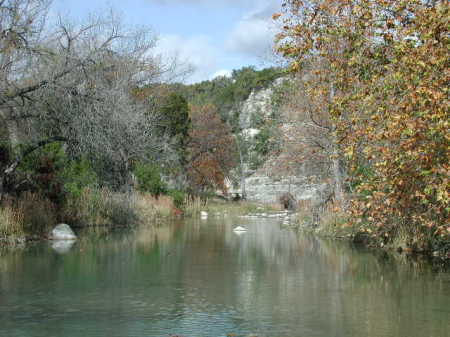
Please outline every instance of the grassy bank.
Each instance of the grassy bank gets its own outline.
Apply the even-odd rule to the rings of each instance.
[[[36,240],[45,238],[50,230],[58,223],[66,223],[75,228],[90,227],[110,227],[140,225],[154,226],[164,224],[181,217],[197,217],[203,211],[213,214],[236,215],[277,210],[277,206],[246,202],[232,202],[216,199],[203,199],[199,197],[184,195],[180,200],[180,196],[162,195],[157,197],[145,192],[135,191],[128,193],[113,192],[107,189],[85,188],[78,193],[68,195],[63,204],[57,205],[41,194],[27,192],[16,198],[6,197],[0,208],[0,242],[11,244],[21,243],[30,240]]]
[[[217,213],[233,215],[244,215],[256,213],[261,213],[277,211],[281,210],[281,206],[275,203],[271,204],[246,201],[233,202],[222,200],[217,199],[215,200],[213,199],[206,204],[205,211],[213,213]]]
[[[357,244],[362,244],[372,248],[377,248],[394,251],[406,254],[421,254],[447,260],[450,260],[450,233],[446,226],[433,226],[435,227],[422,226],[418,227],[401,221],[389,226],[379,226],[373,225],[371,221],[366,221],[362,218],[355,220],[347,213],[339,203],[330,204],[318,210],[314,207],[310,201],[300,201],[298,207],[297,214],[294,223],[297,227],[311,231],[317,234],[330,237],[350,240]]]
[[[57,220],[55,205],[40,195],[31,193],[24,193],[21,197],[16,199],[8,198],[2,202],[4,203],[0,208],[0,240],[10,244],[22,243],[28,238],[34,238],[43,235],[50,226],[55,224]]]
[[[50,230],[58,223],[66,223],[75,228],[92,227],[110,227],[140,225],[154,226],[164,224],[181,217],[198,217],[202,211],[212,214],[237,215],[275,211],[281,208],[277,205],[270,205],[243,201],[239,202],[231,202],[213,198],[207,199],[186,195],[181,192],[174,195],[161,195],[157,197],[148,192],[135,191],[128,193],[111,192],[111,190],[86,187],[76,193],[68,194],[62,203],[56,204],[41,194],[28,192],[24,193],[18,197],[6,197],[0,208],[0,241],[4,244],[16,244],[31,240],[46,238]]]
[[[107,189],[99,189],[85,188],[78,195],[69,195],[62,205],[56,205],[40,194],[27,192],[16,198],[5,198],[0,209],[0,241],[11,244],[23,242],[29,240],[45,238],[50,229],[58,223],[67,223],[74,227],[148,225],[157,225],[183,215],[184,211],[175,206],[174,198],[170,196],[155,197],[148,193],[139,192],[125,193],[113,192]],[[196,211],[191,204],[186,204],[187,213],[192,214]]]

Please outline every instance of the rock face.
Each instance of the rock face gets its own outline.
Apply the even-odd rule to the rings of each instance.
[[[76,240],[77,238],[75,234],[72,230],[69,225],[65,224],[58,224],[50,233],[49,238],[52,240]]]
[[[247,200],[270,203],[279,203],[282,196],[290,194],[295,201],[310,200],[319,202],[329,195],[329,184],[323,183],[325,176],[326,168],[317,163],[311,161],[289,169],[281,168],[288,162],[293,161],[289,158],[283,158],[283,153],[263,158],[263,165],[255,168],[251,163],[251,159],[257,156],[255,145],[256,136],[261,132],[261,125],[280,113],[276,111],[277,107],[272,102],[278,86],[282,85],[289,78],[278,78],[272,85],[265,89],[254,90],[240,108],[239,115],[239,126],[241,130],[241,138],[246,142],[247,154],[241,165],[240,171],[245,173],[234,180],[237,185],[227,184],[230,195],[237,195],[241,196],[244,191]],[[279,126],[281,131],[285,135],[289,136],[291,125],[285,122]],[[292,140],[295,141],[295,133]]]
[[[315,200],[320,198],[322,191],[326,189],[328,184],[310,183],[306,177],[294,176],[279,178],[270,177],[266,175],[260,175],[256,174],[246,178],[246,196],[248,200],[271,203],[278,203],[282,195],[289,193],[297,200]]]
[[[269,117],[273,111],[272,102],[273,88],[268,88],[257,91],[252,91],[252,92],[247,99],[243,104],[240,110],[239,121],[239,125],[244,131],[247,129],[251,129],[254,127],[253,122],[256,119],[262,117]]]

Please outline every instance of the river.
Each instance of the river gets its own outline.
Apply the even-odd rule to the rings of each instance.
[[[248,219],[228,217],[210,217],[207,221],[193,220],[155,228],[143,227],[107,233],[100,229],[83,233],[73,247],[54,247],[48,242],[33,245],[23,250],[2,251],[0,257],[0,336],[9,337],[120,337],[178,336],[191,337],[245,336],[296,337],[350,337],[354,336],[393,337],[450,337],[450,273],[433,270],[432,266],[401,257],[384,256],[341,242],[324,240],[283,228],[277,219]],[[239,235],[231,230],[238,224],[246,227],[248,231]]]

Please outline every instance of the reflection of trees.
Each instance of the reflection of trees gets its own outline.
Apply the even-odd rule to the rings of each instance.
[[[188,337],[204,329],[203,325],[220,324],[231,328],[225,332],[256,331],[277,335],[289,335],[296,329],[304,336],[397,336],[440,335],[448,326],[448,304],[450,300],[449,274],[432,272],[430,268],[422,266],[420,270],[406,263],[399,263],[388,257],[378,257],[367,251],[349,247],[346,243],[323,240],[279,228],[272,220],[257,220],[238,223],[247,227],[249,231],[240,237],[231,231],[237,220],[229,218],[220,219],[209,218],[208,222],[180,224],[158,228],[145,227],[108,234],[98,230],[84,236],[67,255],[58,255],[45,245],[39,245],[30,249],[2,255],[0,259],[0,336],[9,327],[26,326],[27,322],[39,320],[45,323],[47,335],[69,335],[68,325],[81,321],[87,330],[102,327],[113,336],[130,335],[132,331],[145,331],[147,335],[164,335],[170,327],[182,327],[193,333],[182,333]],[[23,311],[27,313],[27,321],[21,321]]]
[[[239,312],[238,317],[264,330],[276,326],[302,326],[312,335],[329,335],[364,334],[369,336],[404,335],[404,331],[413,336],[418,325],[423,324],[422,331],[439,317],[443,318],[444,314],[429,313],[423,317],[422,312],[436,305],[440,308],[445,308],[450,295],[449,286],[442,288],[442,282],[426,268],[417,272],[417,267],[398,263],[364,250],[353,248],[344,242],[321,240],[313,237],[284,230],[263,221],[256,224],[246,224],[250,231],[238,238],[231,230],[231,226],[227,224],[185,235],[195,235],[195,248],[183,253],[185,259],[183,277],[186,286],[197,291],[195,296],[190,296],[188,305],[192,305],[206,298],[211,306],[217,310],[231,307]],[[436,333],[445,331],[446,320],[439,322],[433,329]],[[262,322],[271,323],[264,327]],[[441,288],[435,288],[439,283]],[[427,289],[425,294],[422,288]]]

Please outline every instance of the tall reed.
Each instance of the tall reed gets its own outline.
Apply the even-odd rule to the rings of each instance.
[[[57,217],[57,212],[53,203],[41,195],[36,193],[27,192],[23,193],[17,200],[9,199],[5,200],[0,207],[0,236],[4,238],[12,238],[23,237],[28,234],[43,234],[47,232],[51,226],[55,225]]]
[[[189,217],[193,217],[199,215],[201,211],[208,207],[208,200],[202,200],[202,198],[198,196],[187,196],[185,197],[184,206],[184,212],[185,216]]]

